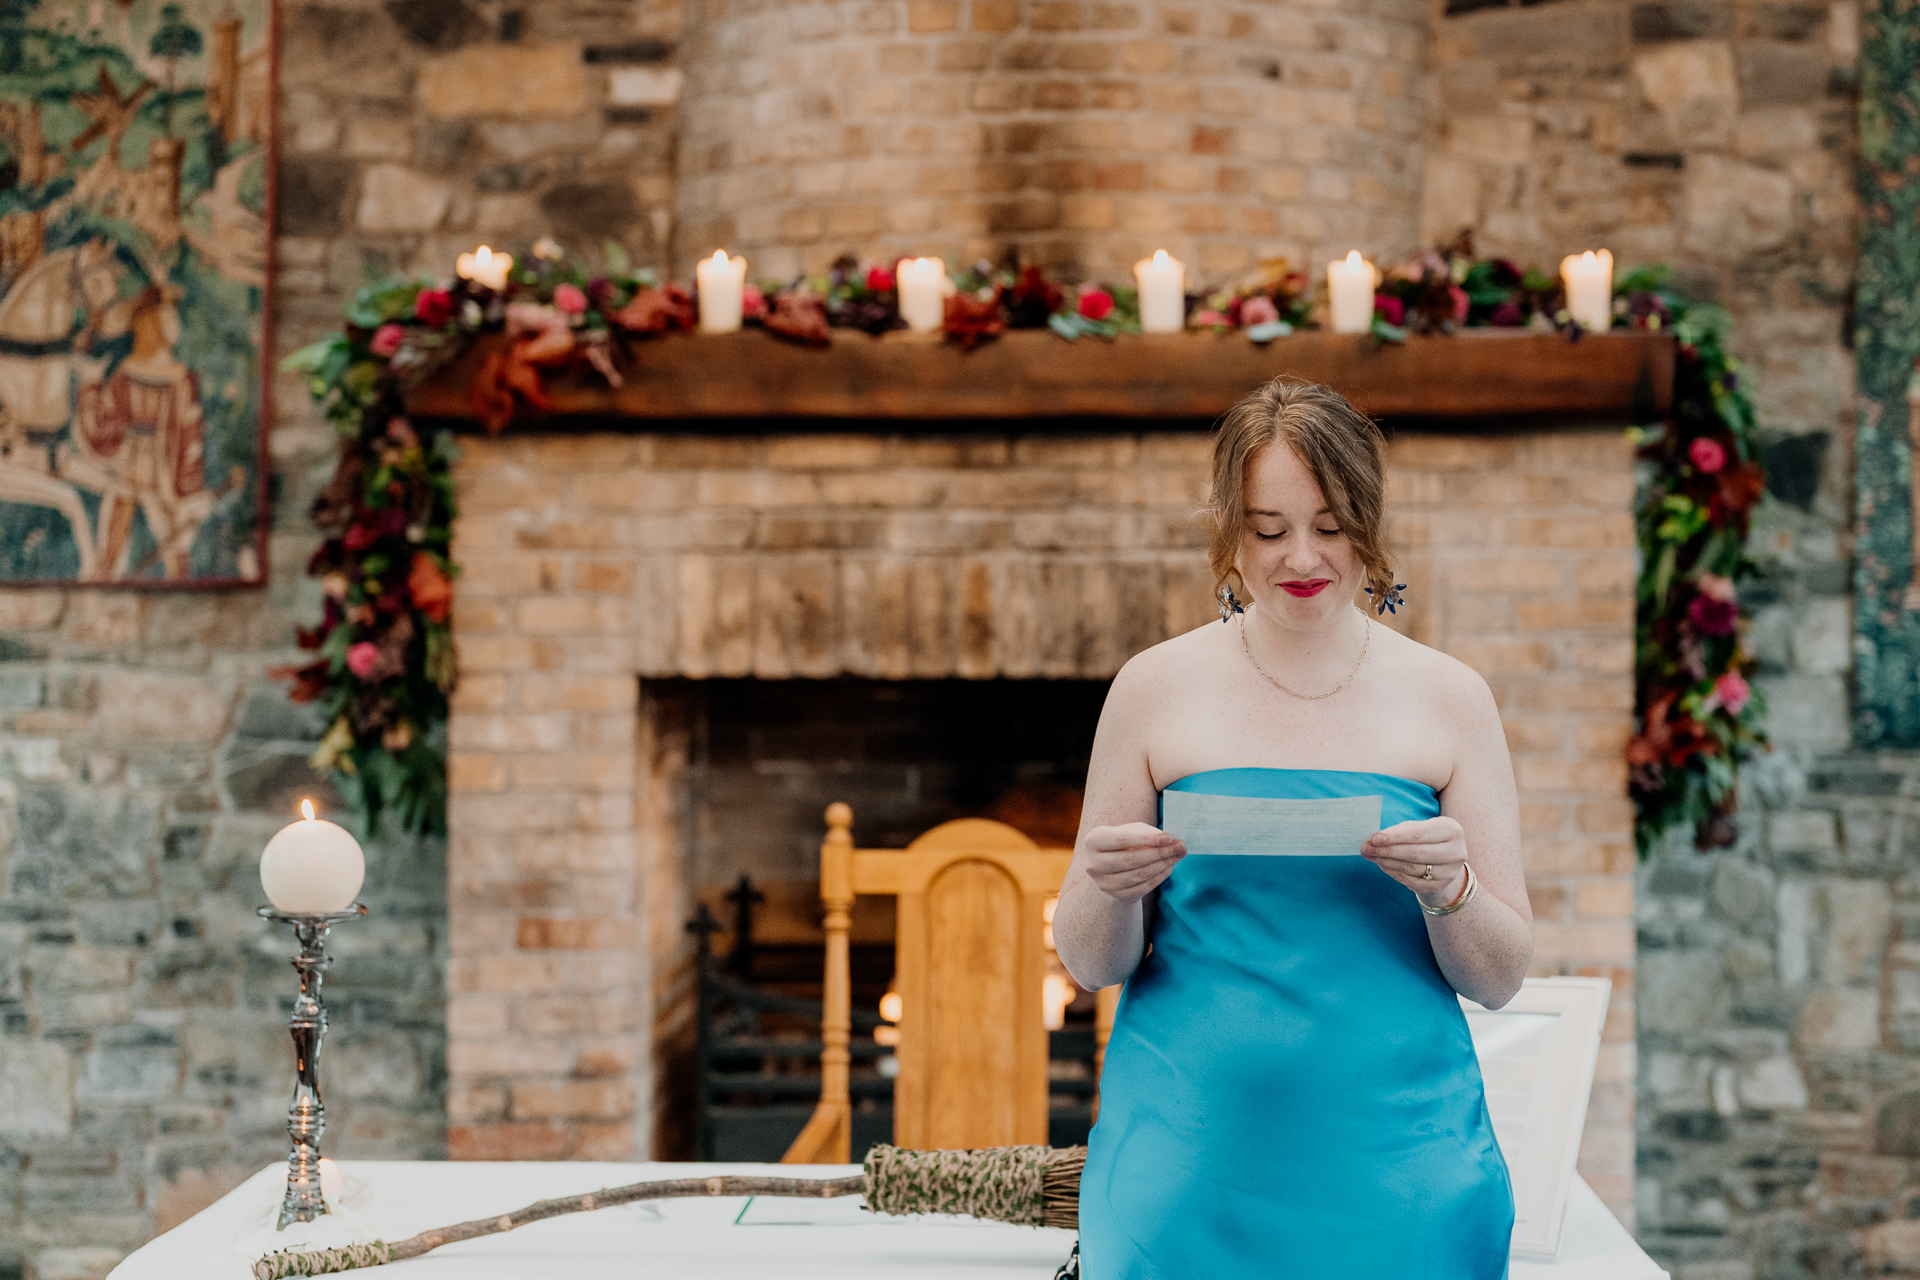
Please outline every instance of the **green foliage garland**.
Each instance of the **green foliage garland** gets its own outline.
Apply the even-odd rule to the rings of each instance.
[[[445,725],[457,671],[449,626],[455,447],[446,428],[423,437],[403,413],[402,386],[460,353],[478,332],[504,327],[517,340],[483,368],[469,392],[480,418],[497,431],[524,405],[544,409],[543,371],[592,369],[617,382],[613,343],[693,325],[692,294],[628,268],[624,255],[609,245],[607,272],[590,275],[544,242],[498,293],[463,279],[449,289],[402,279],[367,285],[348,308],[343,332],[290,356],[341,437],[340,467],[312,509],[323,540],[308,569],[322,579],[325,603],[321,625],[299,634],[316,659],[285,671],[297,700],[323,703],[330,725],[312,763],[333,775],[370,835],[389,814],[408,832],[445,829]],[[1752,511],[1765,487],[1753,436],[1753,410],[1726,349],[1727,317],[1715,307],[1691,307],[1667,286],[1664,272],[1647,268],[1621,278],[1614,326],[1670,330],[1679,342],[1671,422],[1635,429],[1643,475],[1635,511],[1641,563],[1636,595],[1636,708],[1627,758],[1641,854],[1676,826],[1689,825],[1702,847],[1731,842],[1737,767],[1766,744],[1737,584],[1757,572],[1744,547]],[[1557,330],[1578,341],[1555,279],[1499,259],[1477,259],[1466,237],[1388,271],[1376,297],[1375,340],[1485,326]],[[947,338],[967,347],[1012,328],[1048,327],[1068,340],[1138,331],[1137,297],[1130,288],[1052,285],[1035,269],[1001,272],[982,266],[961,274],[947,313]],[[824,277],[747,287],[746,319],[785,339],[819,345],[834,326],[880,333],[901,326],[892,271],[845,258]],[[1325,303],[1304,277],[1276,261],[1211,296],[1189,298],[1189,328],[1241,331],[1261,343],[1314,323]]]

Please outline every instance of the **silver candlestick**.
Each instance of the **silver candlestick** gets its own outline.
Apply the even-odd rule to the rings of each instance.
[[[278,1218],[278,1230],[294,1222],[311,1222],[330,1211],[322,1195],[319,1146],[324,1127],[324,1112],[318,1082],[318,1060],[326,1025],[326,1011],[320,995],[323,973],[332,963],[326,949],[326,934],[334,924],[365,915],[368,908],[358,903],[344,911],[321,914],[291,914],[269,907],[257,908],[261,918],[292,925],[301,949],[291,962],[299,975],[299,990],[289,1023],[295,1058],[295,1086],[287,1118],[290,1143],[287,1186]]]

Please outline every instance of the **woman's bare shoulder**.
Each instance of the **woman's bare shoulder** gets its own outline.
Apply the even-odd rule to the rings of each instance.
[[[1493,712],[1494,702],[1491,690],[1482,676],[1464,661],[1383,626],[1380,639],[1394,679],[1408,695],[1431,701],[1451,715]]]
[[[1219,627],[1215,623],[1211,630],[1206,624],[1166,639],[1136,654],[1125,663],[1115,678],[1109,692],[1108,705],[1138,705],[1151,702],[1179,691],[1190,691],[1195,673],[1209,668],[1217,662],[1220,649]]]

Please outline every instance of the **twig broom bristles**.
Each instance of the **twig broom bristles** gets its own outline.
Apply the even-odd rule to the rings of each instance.
[[[423,1232],[403,1240],[306,1251],[280,1250],[262,1257],[252,1266],[256,1280],[335,1273],[417,1257],[444,1245],[495,1234],[556,1216],[648,1200],[691,1197],[769,1196],[827,1199],[860,1194],[871,1211],[900,1214],[936,1213],[961,1215],[1025,1225],[1077,1228],[1079,1183],[1087,1149],[1025,1146],[971,1150],[918,1151],[878,1145],[867,1155],[862,1174],[833,1179],[756,1176],[718,1176],[637,1183],[566,1198],[540,1201],[514,1212]]]

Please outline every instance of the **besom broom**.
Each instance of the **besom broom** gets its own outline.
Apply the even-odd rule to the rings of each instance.
[[[1022,1225],[1074,1228],[1078,1226],[1079,1184],[1088,1149],[1032,1145],[970,1150],[911,1150],[883,1145],[869,1151],[860,1174],[831,1179],[754,1176],[714,1176],[636,1183],[570,1197],[540,1201],[514,1212],[422,1232],[406,1239],[303,1251],[278,1250],[257,1260],[252,1269],[257,1280],[336,1273],[418,1257],[444,1245],[479,1238],[558,1216],[648,1200],[691,1197],[768,1196],[824,1199],[863,1194],[867,1209],[890,1214],[952,1214]]]

